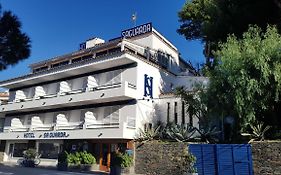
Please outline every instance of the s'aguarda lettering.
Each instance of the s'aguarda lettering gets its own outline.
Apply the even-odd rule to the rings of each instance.
[[[140,35],[147,33],[152,31],[152,23],[148,23],[146,24],[145,24],[129,29],[122,31],[121,34],[122,38],[129,38]]]
[[[57,138],[68,137],[69,135],[65,132],[47,132],[45,133],[44,134],[44,138]]]

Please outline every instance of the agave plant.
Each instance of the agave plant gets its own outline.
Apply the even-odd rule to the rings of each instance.
[[[196,129],[199,134],[200,135],[196,137],[199,138],[200,138],[201,141],[209,143],[215,143],[219,142],[218,135],[221,131],[218,131],[216,126],[212,126],[212,127],[208,125],[209,126],[206,126],[200,129],[196,128]]]
[[[160,131],[161,127],[160,125],[154,128],[149,128],[145,130],[140,129],[139,135],[136,139],[135,137],[135,141],[141,142],[145,142],[157,139],[159,138],[161,132]]]
[[[263,141],[265,138],[265,134],[271,127],[267,125],[265,126],[263,122],[253,122],[255,123],[250,123],[249,125],[252,131],[249,135],[253,138],[249,141],[251,142],[252,141]]]
[[[164,131],[163,135],[166,135],[167,138],[172,140],[176,140],[178,142],[183,142],[188,141],[194,138],[194,133],[196,132],[195,128],[189,125],[185,125],[183,124],[181,125],[173,124],[171,125],[167,125]]]

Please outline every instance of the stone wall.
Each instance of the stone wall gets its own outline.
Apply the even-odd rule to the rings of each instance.
[[[179,157],[183,151],[183,150],[187,148],[187,144],[185,143],[170,143],[154,142],[150,142],[148,143],[140,144],[136,144],[135,155],[135,172],[136,174],[157,175],[179,175],[179,169],[175,164],[175,159],[178,155]]]
[[[181,173],[177,172],[178,168],[175,164],[174,158],[187,148],[187,143],[171,143],[151,142],[141,144],[136,144],[135,153],[135,174],[160,175],[177,175]],[[265,142],[252,142],[252,154],[254,173],[256,175],[281,175],[281,141],[269,141]]]
[[[252,145],[252,155],[254,170],[254,174],[257,175],[281,175],[281,141],[269,141],[267,142],[253,142]]]

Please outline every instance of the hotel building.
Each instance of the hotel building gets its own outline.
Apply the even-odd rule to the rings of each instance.
[[[0,82],[0,87],[9,89],[9,101],[0,105],[0,149],[2,161],[15,162],[22,154],[23,150],[34,147],[41,155],[41,162],[47,164],[55,164],[59,152],[63,150],[87,150],[95,156],[101,170],[108,171],[110,163],[110,152],[118,146],[127,149],[133,149],[133,140],[138,134],[140,128],[145,129],[153,126],[158,122],[189,123],[198,126],[198,119],[189,118],[185,111],[185,104],[171,93],[176,87],[181,86],[191,90],[194,84],[198,82],[206,83],[206,78],[197,76],[192,66],[181,58],[176,47],[152,27],[151,22],[121,32],[121,37],[106,42],[98,37],[90,39],[80,45],[80,50],[30,65],[31,73],[20,77],[14,78]]]

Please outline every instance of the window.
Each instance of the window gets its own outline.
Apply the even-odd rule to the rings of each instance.
[[[82,57],[81,59],[82,61],[87,60],[93,58],[93,57],[92,53],[91,55],[87,55]]]
[[[13,157],[22,157],[23,155],[23,151],[27,150],[28,146],[28,144],[26,143],[15,143],[14,146],[14,148],[12,152],[13,152]],[[11,143],[10,148],[12,145]]]
[[[170,121],[170,103],[168,101],[167,106],[167,123],[171,122]]]
[[[99,52],[96,53],[96,57],[103,56],[107,54],[107,50]]]
[[[61,66],[69,64],[69,60],[65,60],[67,61],[64,61],[54,64],[51,65],[52,68],[60,67]]]
[[[82,61],[82,58],[80,57],[78,58],[72,59],[72,63],[74,63]]]
[[[127,119],[127,125],[131,127],[135,127],[136,125],[136,118],[133,116],[128,116]]]
[[[105,107],[104,110],[104,123],[119,123],[119,112],[120,106],[107,106],[109,107]]]
[[[58,156],[60,145],[59,143],[39,143],[39,147],[38,151],[40,155],[41,153],[41,158],[56,159],[58,158]]]
[[[33,70],[34,73],[43,71],[48,70],[48,66],[42,66],[44,67],[40,67]]]
[[[5,120],[5,118],[0,118],[0,132],[4,132],[3,131]]]
[[[174,121],[176,125],[178,122],[178,108],[177,110],[178,106],[177,102],[174,102]]]
[[[113,53],[116,52],[121,51],[121,47],[116,47],[118,48],[113,48],[108,50],[109,53]]]
[[[31,126],[31,116],[27,116],[26,118],[27,122],[26,124],[29,126],[30,124]]]
[[[72,63],[75,63],[90,59],[94,58],[93,57],[93,55],[91,54],[89,55],[87,55],[73,59],[72,58]]]
[[[158,62],[162,67],[167,68],[168,67],[168,63],[170,58],[170,55],[163,53],[165,52],[159,51],[157,52]]]

